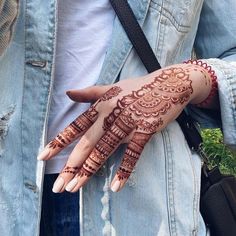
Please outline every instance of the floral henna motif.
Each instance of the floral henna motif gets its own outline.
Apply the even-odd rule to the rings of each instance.
[[[151,92],[141,98],[134,103],[130,105],[129,109],[138,117],[146,117],[144,118],[152,117],[156,117],[160,115],[161,114],[165,114],[170,107],[171,107],[170,98],[167,96],[165,96],[154,94],[154,92]]]
[[[157,77],[155,79],[153,84],[159,90],[170,93],[182,93],[188,90],[192,93],[191,80],[189,79],[189,75],[184,69],[180,68],[172,68],[164,70],[163,70],[161,74]]]
[[[156,77],[152,83],[144,85],[140,90],[134,91],[130,94],[125,96],[117,102],[117,107],[115,107],[110,115],[104,119],[103,129],[108,130],[116,119],[127,107],[130,112],[128,112],[134,114],[138,117],[142,117],[146,118],[151,117],[157,117],[166,114],[169,109],[170,109],[172,104],[182,104],[188,101],[193,91],[192,87],[192,83],[189,77],[189,73],[186,73],[184,69],[180,68],[172,68],[161,71],[163,72],[160,75]]]

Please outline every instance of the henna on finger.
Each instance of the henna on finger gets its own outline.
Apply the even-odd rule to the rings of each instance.
[[[61,132],[51,141],[48,143],[44,149],[37,158],[39,160],[48,160],[57,154],[66,147],[78,138],[85,132],[89,129],[96,120],[98,116],[98,113],[93,105],[87,111],[82,114],[77,118],[68,126]]]
[[[91,176],[98,171],[98,170],[104,163],[110,155],[114,152],[121,142],[124,139],[133,131],[135,127],[135,123],[133,119],[128,115],[123,114],[119,117],[108,131],[103,135],[94,148],[87,159],[86,159],[81,168],[74,178],[66,187],[66,191],[74,192],[78,190],[82,185],[86,183]]]
[[[110,89],[93,105],[86,111],[83,113],[77,118],[63,131],[56,136],[56,138],[49,143],[49,148],[55,149],[56,148],[63,148],[65,147],[72,142],[80,135],[86,131],[96,120],[98,116],[98,111],[96,110],[96,106],[102,101],[106,101],[116,96],[122,91],[120,87],[116,86],[115,86]]]
[[[141,133],[139,132],[135,132],[135,133],[128,145],[125,152],[124,157],[118,170],[116,175],[117,175],[118,180],[126,182],[133,170],[143,150],[145,145],[149,140],[151,138],[152,134]]]
[[[98,112],[96,108],[99,103],[103,101],[106,101],[118,95],[121,91],[121,90],[118,86],[114,86],[106,93],[94,104],[85,112],[70,124],[66,129],[67,132],[67,130],[74,131],[73,134],[75,133],[80,134],[84,133],[88,128],[92,126],[95,121],[96,121],[98,116]],[[53,188],[53,192],[56,192],[55,193],[64,191],[65,187],[67,187],[67,191],[73,190],[72,189],[77,184],[77,180],[76,178],[72,179],[76,173],[78,173],[81,168],[80,165],[73,167],[74,166],[65,165],[59,176],[55,182]],[[74,138],[75,137],[70,134],[72,133],[66,134],[69,133],[64,131],[58,135],[56,139],[52,140],[55,142],[51,142],[50,147],[55,149],[56,148],[61,148],[61,149],[70,143],[70,139],[68,138]],[[96,172],[96,170],[86,164],[84,165],[87,167],[91,172],[91,170],[95,172]],[[84,171],[87,176],[91,175],[89,171],[86,172],[86,169],[84,169]],[[71,182],[68,184],[69,180]],[[74,162],[75,164],[76,166],[76,162]]]
[[[79,167],[74,167],[68,166],[66,165],[63,169],[61,173],[67,173],[75,175],[78,171],[79,169]]]
[[[114,86],[106,92],[101,98],[86,111],[73,121],[72,121],[68,127],[67,127],[61,132],[51,141],[48,144],[41,153],[38,157],[38,160],[47,160],[53,157],[79,137],[91,127],[93,123],[97,120],[98,116],[98,112],[96,109],[97,105],[103,101],[106,101],[113,98],[114,97],[118,96],[118,95],[122,90],[119,86]]]
[[[55,182],[54,183],[52,190],[55,193],[63,192],[65,189],[65,187],[69,181],[73,178],[78,171],[79,169],[79,167],[74,167],[66,165],[65,165],[63,169],[60,173]]]
[[[127,114],[123,114],[123,115],[119,117],[113,125],[102,137],[97,144],[94,149],[91,153],[88,158],[83,165],[79,172],[76,176],[80,177],[87,176],[85,177],[90,177],[103,165],[106,160],[115,150],[123,139],[129,135],[135,127],[135,125],[134,120],[128,115],[127,117]]]
[[[102,101],[106,101],[111,99],[119,95],[122,90],[119,86],[114,86],[108,90],[99,100]]]

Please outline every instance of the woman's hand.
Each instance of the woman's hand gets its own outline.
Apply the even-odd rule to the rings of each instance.
[[[50,142],[39,156],[38,159],[43,160],[49,160],[77,138],[82,137],[70,155],[65,166],[54,184],[53,191],[58,192],[68,191],[75,192],[88,181],[93,174],[97,171],[118,147],[121,143],[127,143],[127,147],[121,164],[111,184],[111,189],[116,192],[120,190],[125,184],[137,162],[146,144],[154,133],[162,131],[171,121],[177,118],[184,108],[189,103],[198,103],[204,100],[208,95],[211,89],[211,78],[207,71],[203,68],[197,65],[179,64],[180,65],[170,66],[143,77],[121,81],[113,85],[99,87],[95,86],[82,90],[72,91],[68,94],[73,100],[81,102],[91,102],[97,100],[90,108],[76,119]]]

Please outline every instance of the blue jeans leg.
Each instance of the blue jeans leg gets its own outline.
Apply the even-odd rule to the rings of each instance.
[[[56,193],[58,194],[52,192],[52,186],[58,175],[59,174],[47,174],[44,178],[43,194],[42,205],[41,217],[40,230],[40,236],[80,236],[79,229],[79,192],[73,193],[66,192],[60,193]]]

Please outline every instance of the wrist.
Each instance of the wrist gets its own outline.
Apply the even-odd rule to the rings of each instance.
[[[211,104],[215,102],[217,95],[218,88],[217,83],[217,78],[213,69],[205,63],[199,60],[190,60],[186,62],[184,62],[188,68],[190,72],[190,76],[192,81],[193,91],[192,97],[191,98],[190,103],[200,107],[206,108],[210,106],[211,106]]]

